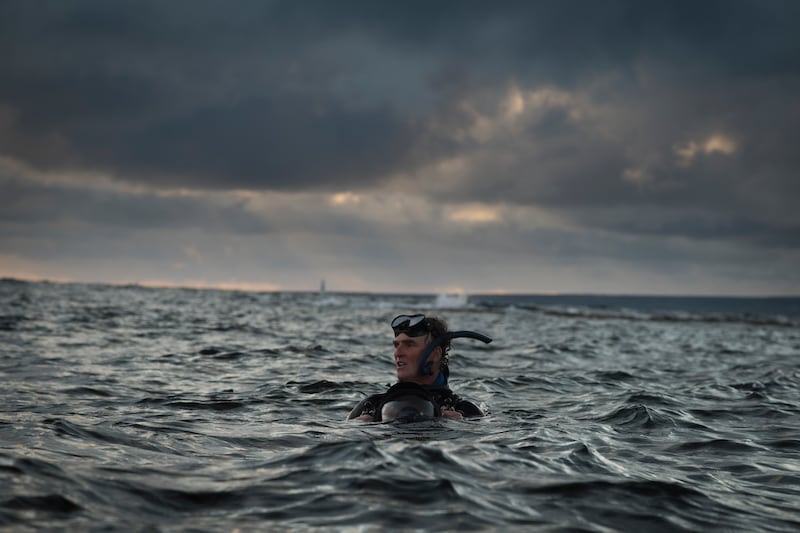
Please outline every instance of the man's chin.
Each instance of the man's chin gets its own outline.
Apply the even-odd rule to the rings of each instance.
[[[414,381],[416,377],[416,376],[412,375],[403,368],[404,369],[398,369],[396,373],[398,381]]]

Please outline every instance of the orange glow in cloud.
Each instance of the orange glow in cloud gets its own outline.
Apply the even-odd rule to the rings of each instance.
[[[48,281],[60,283],[65,283],[75,281],[68,278],[50,275],[46,274],[47,267],[37,262],[29,260],[12,255],[0,255],[0,277],[5,278],[11,278],[26,281]]]
[[[735,152],[736,148],[735,142],[729,138],[722,135],[712,135],[706,142],[704,146],[704,152],[707,154],[717,152],[729,155]]]
[[[690,164],[697,156],[702,154],[706,155],[715,153],[719,153],[725,155],[731,155],[737,150],[737,146],[734,140],[722,134],[714,134],[703,142],[690,141],[685,145],[681,146],[677,146],[673,149],[679,160],[679,164],[685,166]]]
[[[175,287],[197,289],[209,289],[239,291],[266,292],[272,292],[281,290],[280,286],[274,284],[263,282],[253,282],[223,281],[219,282],[203,280],[187,280],[178,282],[166,280],[147,280],[134,283],[140,286],[154,288],[166,288]]]
[[[331,204],[337,206],[353,204],[359,204],[362,200],[361,196],[348,191],[348,192],[337,193],[332,195],[329,200]]]
[[[450,213],[449,218],[452,221],[456,222],[479,223],[494,223],[500,221],[500,216],[496,209],[484,207],[466,207],[462,208],[459,208]]]

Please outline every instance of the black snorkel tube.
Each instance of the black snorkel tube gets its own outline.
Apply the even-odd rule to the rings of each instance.
[[[477,332],[466,330],[449,332],[442,337],[433,339],[427,346],[420,358],[418,373],[423,376],[428,376],[432,375],[432,362],[428,362],[427,359],[432,352],[437,346],[441,346],[445,342],[457,338],[470,338],[482,341],[487,344],[492,342],[492,338]]]

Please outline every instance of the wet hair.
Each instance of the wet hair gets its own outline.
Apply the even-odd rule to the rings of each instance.
[[[438,317],[427,317],[427,320],[430,325],[430,334],[432,339],[439,338],[444,338],[448,331],[448,326],[445,320]],[[445,338],[445,340],[439,344],[442,350],[442,357],[440,365],[440,371],[444,374],[445,378],[449,378],[449,351],[451,347],[451,341],[449,338]]]

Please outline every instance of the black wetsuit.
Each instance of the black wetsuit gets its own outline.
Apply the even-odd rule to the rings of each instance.
[[[446,385],[442,386],[421,386],[429,394],[439,411],[452,409],[461,413],[465,418],[470,417],[478,417],[483,416],[483,412],[473,403],[458,396]],[[374,421],[381,421],[381,408],[385,401],[386,393],[381,393],[372,395],[364,399],[356,405],[348,415],[347,419],[352,419],[364,415],[370,415]]]

